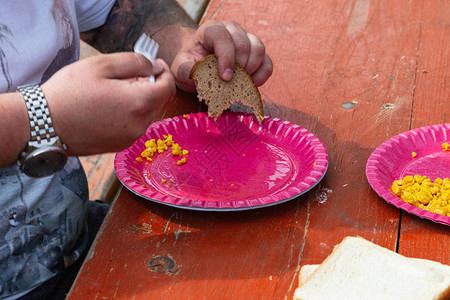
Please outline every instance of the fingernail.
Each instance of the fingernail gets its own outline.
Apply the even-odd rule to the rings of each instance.
[[[223,76],[222,78],[227,81],[231,80],[231,79],[233,75],[233,71],[229,68],[228,68],[223,72]]]

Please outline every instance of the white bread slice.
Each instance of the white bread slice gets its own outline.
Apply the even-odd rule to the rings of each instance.
[[[377,299],[388,300],[392,299],[401,300],[429,299],[438,300],[450,299],[450,267],[433,261],[421,259],[411,259],[358,237],[346,237],[321,264],[314,270],[310,269],[304,272],[313,271],[307,279],[301,278],[302,283],[296,290],[294,294],[294,300],[319,300],[327,299],[346,300],[361,299],[368,300]]]
[[[299,272],[299,286],[303,285],[306,281],[311,275],[320,265],[318,264],[313,264],[309,265],[306,265],[302,266]]]
[[[234,103],[241,103],[253,109],[254,113],[260,122],[264,119],[263,106],[260,94],[250,75],[245,71],[243,67],[236,63],[234,73],[232,79],[228,82],[221,79],[219,75],[216,55],[212,54],[197,62],[192,69],[190,76],[194,81],[196,85],[199,101],[204,100],[208,107],[208,115],[215,119],[219,116]]]
[[[306,281],[311,275],[320,265],[318,264],[312,264],[308,265],[303,265],[300,270],[299,273],[299,286],[303,285]],[[407,258],[413,262],[420,263],[429,264],[439,268],[441,267],[445,270],[450,273],[450,266],[441,264],[437,262],[429,260],[416,258]]]

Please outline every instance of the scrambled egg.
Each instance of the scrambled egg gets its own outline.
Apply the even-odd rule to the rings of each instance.
[[[450,151],[450,145],[449,144],[445,142],[445,143],[442,144],[442,147],[443,151]]]
[[[169,147],[173,147],[171,151],[173,156],[185,156],[190,152],[187,150],[183,150],[178,144],[173,141],[173,136],[170,134],[166,135],[162,135],[164,139],[152,139],[145,142],[145,149],[141,152],[140,157],[136,157],[136,161],[142,163],[144,159],[151,162],[153,156],[157,153],[162,153],[168,150]],[[177,165],[181,165],[186,163],[186,157],[184,157],[178,161],[177,160]]]
[[[183,158],[178,161],[177,160],[177,165],[181,165],[185,163],[186,163],[186,158],[185,157]]]
[[[448,142],[443,142],[441,146],[444,152],[446,151],[450,151],[450,144],[446,143]],[[411,154],[413,158],[417,157],[418,154],[416,152],[412,152]]]
[[[179,147],[179,144],[175,143],[174,145],[173,143],[172,150],[172,155],[177,156],[181,155],[181,151],[182,152],[180,145]]]
[[[425,176],[415,175],[413,176],[407,176],[400,180],[395,180],[392,185],[392,191],[403,200],[421,209],[446,216],[450,216],[450,179],[448,178],[442,179],[437,177],[433,183],[431,179]]]

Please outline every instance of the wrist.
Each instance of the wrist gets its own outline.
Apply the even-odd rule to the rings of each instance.
[[[27,108],[30,130],[30,137],[25,150],[20,155],[18,163],[24,173],[32,177],[42,177],[50,175],[62,169],[67,161],[66,146],[61,142],[54,129],[53,124],[44,94],[38,84],[32,84],[34,85],[20,86],[17,88],[21,93]]]
[[[0,154],[0,168],[14,163],[19,158],[19,153],[24,150],[29,139],[30,132],[29,131],[29,125],[26,107],[21,94],[17,92],[15,93],[0,94],[0,139],[2,142],[0,145],[1,156]]]

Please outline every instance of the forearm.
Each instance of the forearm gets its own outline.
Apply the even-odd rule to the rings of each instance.
[[[3,167],[15,162],[18,159],[20,152],[24,150],[30,137],[30,130],[26,107],[22,95],[19,93],[10,93],[6,94],[0,94],[0,141],[2,141],[0,144],[0,167]]]
[[[123,51],[131,51],[135,42],[144,31],[160,44],[160,51],[158,56],[164,59],[170,66],[176,53],[178,52],[184,40],[191,33],[197,28],[197,24],[189,17],[181,6],[174,0],[117,0],[107,20],[103,26],[89,32],[81,34],[83,39],[98,50],[104,53]]]

